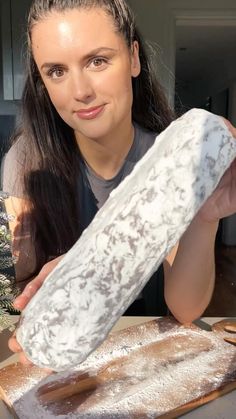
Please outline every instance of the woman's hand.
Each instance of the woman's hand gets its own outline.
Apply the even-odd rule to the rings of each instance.
[[[41,286],[46,278],[49,274],[59,262],[62,259],[63,255],[45,264],[37,276],[27,285],[23,291],[15,300],[13,304],[16,309],[22,311],[26,306],[33,296],[34,296]],[[22,364],[27,365],[32,365],[32,363],[28,360],[23,351],[21,347],[17,341],[15,331],[10,339],[9,338],[8,345],[10,350],[19,354],[19,360]]]
[[[236,212],[236,158],[228,169],[224,174],[215,190],[212,194],[207,200],[200,210],[198,214],[202,219],[203,221],[210,222],[215,222],[224,217],[231,215]],[[224,121],[228,127],[234,137],[236,138],[236,128],[231,125],[230,122],[224,119]]]
[[[236,161],[234,161],[228,170],[224,174],[215,190],[194,218],[180,240],[177,252],[165,277],[165,294],[167,305],[174,316],[182,323],[189,323],[201,316],[210,302],[214,288],[215,278],[215,257],[214,253],[215,245],[215,239],[217,231],[219,219],[236,212]],[[232,134],[236,137],[236,129],[227,121],[225,121]]]

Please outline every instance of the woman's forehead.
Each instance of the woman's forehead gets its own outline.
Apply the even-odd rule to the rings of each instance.
[[[92,8],[90,9],[69,9],[68,11],[62,12],[54,11],[47,14],[44,18],[40,20],[33,26],[31,35],[33,46],[37,48],[42,42],[54,42],[62,46],[66,46],[66,45],[76,41],[81,42],[94,42],[103,38],[114,36],[120,37],[120,34],[116,33],[113,18],[100,8]]]
[[[52,12],[43,19],[36,23],[32,29],[32,47],[34,55],[43,54],[44,57],[48,59],[50,55],[56,56],[62,52],[68,54],[73,54],[76,50],[76,53],[82,56],[87,54],[91,51],[101,48],[107,48],[120,49],[125,43],[123,37],[116,30],[111,16],[106,13],[103,9],[97,9],[93,8],[88,10],[84,9],[80,10],[76,9],[72,9],[65,12]]]
[[[37,21],[33,23],[32,28],[32,32],[35,32],[36,27],[39,31],[41,27],[42,29],[49,25],[54,29],[61,25],[66,26],[64,25],[76,26],[82,30],[84,25],[87,25],[86,31],[91,31],[96,24],[100,25],[100,30],[104,25],[112,31],[116,30],[115,29],[115,22],[111,14],[110,14],[103,8],[99,7],[94,7],[90,8],[77,8],[67,9],[62,11],[52,10],[46,13],[40,17]]]

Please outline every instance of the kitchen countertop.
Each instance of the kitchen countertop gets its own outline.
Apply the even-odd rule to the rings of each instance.
[[[183,418],[188,419],[232,419],[235,417],[236,407],[236,390],[192,411],[182,416]],[[12,332],[5,330],[0,333],[0,369],[9,364],[17,362],[18,358],[17,354],[12,354],[8,348],[7,342]],[[111,331],[114,332],[121,330],[130,326],[142,323],[153,319],[156,317],[128,317],[122,316]],[[222,317],[220,318],[213,317],[211,318],[203,318],[195,322],[199,326],[203,329],[210,330],[210,325],[211,325],[223,319]],[[8,411],[0,399],[0,419],[12,419],[13,417]],[[18,322],[18,316],[11,316],[14,322]],[[236,318],[232,319],[236,321]]]

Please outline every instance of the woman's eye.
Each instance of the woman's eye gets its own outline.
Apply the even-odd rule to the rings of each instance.
[[[63,76],[64,74],[64,70],[61,68],[53,68],[49,70],[47,74],[50,78],[55,79],[57,79]]]
[[[95,59],[91,60],[90,65],[93,67],[98,68],[103,67],[106,63],[107,65],[107,61],[106,59],[101,57],[96,57],[98,58],[93,58]]]

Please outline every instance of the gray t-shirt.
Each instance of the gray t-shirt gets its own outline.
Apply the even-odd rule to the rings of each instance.
[[[136,124],[134,126],[134,140],[132,145],[126,157],[124,162],[119,171],[112,179],[106,180],[98,176],[89,165],[85,161],[82,166],[82,170],[87,178],[90,185],[92,191],[96,199],[97,203],[97,208],[101,208],[109,196],[112,190],[116,188],[127,175],[130,174],[135,165],[144,155],[147,151],[154,143],[156,136],[156,134],[145,130]]]
[[[100,208],[108,198],[111,191],[116,188],[125,177],[130,173],[137,162],[143,157],[146,152],[154,143],[156,137],[155,133],[146,130],[134,123],[134,141],[122,166],[114,178],[106,180],[98,176],[86,163],[82,164],[82,169],[88,180],[93,193],[97,201],[97,207]],[[2,189],[6,192],[15,197],[24,198],[25,194],[24,189],[24,184],[22,176],[22,166],[24,165],[25,157],[25,149],[27,145],[23,137],[20,137],[12,146],[4,158],[2,165]]]

